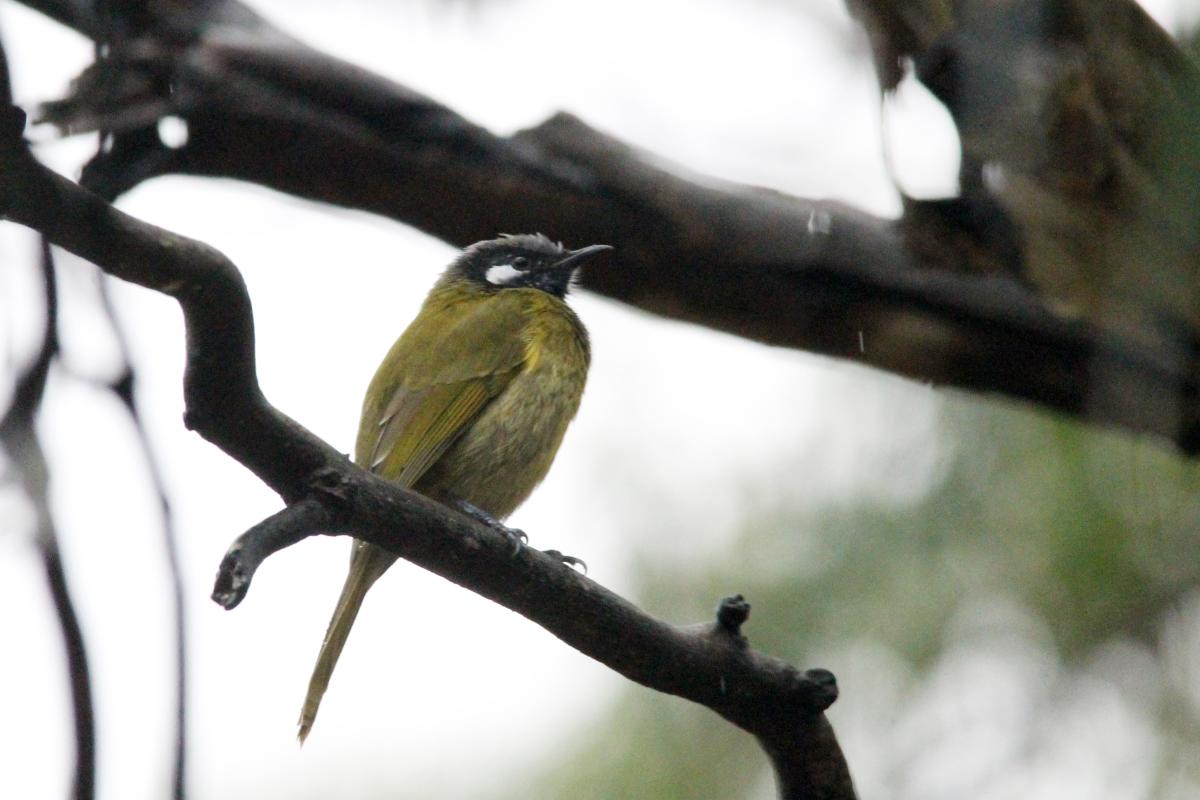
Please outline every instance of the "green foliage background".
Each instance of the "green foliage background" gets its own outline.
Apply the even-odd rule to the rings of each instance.
[[[973,785],[973,796],[1019,796],[1022,777],[1044,768],[1038,753],[1070,745],[1080,751],[1078,763],[1098,781],[1110,769],[1137,773],[1130,784],[1096,796],[1200,796],[1200,719],[1196,715],[1200,693],[1200,466],[1151,441],[1093,429],[1045,412],[953,394],[944,404],[944,435],[950,451],[934,490],[910,506],[884,507],[874,502],[816,509],[766,504],[746,520],[727,553],[696,573],[672,563],[643,564],[640,599],[648,609],[679,622],[708,618],[714,596],[742,591],[756,607],[746,631],[756,646],[800,665],[829,667],[838,674],[844,697],[830,712],[865,797],[947,797]],[[736,798],[772,795],[771,778],[753,740],[685,702],[629,687],[605,716],[591,721],[530,792],[530,783],[509,789],[508,797],[617,798]],[[1117,702],[1125,752],[1113,756],[1101,731],[1113,721],[1104,704]],[[962,666],[998,680],[996,685],[952,679]],[[969,750],[988,729],[1001,741],[982,756]],[[780,468],[780,481],[803,481],[805,476]],[[670,519],[647,523],[669,529]]]

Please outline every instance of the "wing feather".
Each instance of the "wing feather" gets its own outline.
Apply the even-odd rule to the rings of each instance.
[[[520,371],[525,361],[525,343],[522,336],[523,318],[515,293],[500,293],[481,303],[447,303],[437,309],[426,308],[391,350],[373,380],[364,408],[357,449],[359,463],[390,479],[412,487]]]

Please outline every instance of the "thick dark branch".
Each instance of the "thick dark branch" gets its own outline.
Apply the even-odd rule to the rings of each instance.
[[[715,623],[681,628],[664,623],[568,567],[555,556],[525,546],[514,557],[510,541],[493,530],[420,495],[414,495],[346,463],[341,473],[325,475],[322,489],[253,527],[230,547],[219,570],[212,598],[229,609],[241,602],[259,565],[272,554],[313,534],[347,532],[395,551],[406,559],[525,616],[576,649],[644,686],[701,703],[757,737],[774,764],[783,798],[851,798],[856,796],[836,737],[822,712],[838,697],[833,675],[821,669],[802,673],[784,662],[751,650],[739,630],[750,609],[740,597],[723,600]]]
[[[264,401],[255,376],[254,341],[250,303],[241,275],[223,255],[201,243],[140,222],[34,161],[20,142],[23,114],[10,106],[0,120],[3,183],[0,210],[6,218],[43,232],[52,242],[92,262],[116,277],[174,296],[184,309],[189,351],[185,385],[187,424],[240,460],[288,500],[332,457],[331,450]],[[215,425],[213,419],[241,419],[244,424],[226,429]]]
[[[510,138],[495,136],[435,101],[281,36],[260,18],[241,18],[234,0],[212,0],[186,18],[164,14],[151,22],[143,38],[116,52],[108,67],[120,77],[117,87],[94,71],[67,102],[49,106],[46,117],[74,130],[103,127],[127,131],[108,154],[92,164],[88,175],[117,193],[153,175],[174,172],[239,178],[307,198],[372,211],[408,223],[460,246],[505,230],[542,230],[568,241],[600,241],[616,245],[620,266],[585,276],[586,287],[644,309],[774,344],[848,358],[924,381],[1017,397],[1091,420],[1167,437],[1189,453],[1200,449],[1200,401],[1193,363],[1191,322],[1172,320],[1171,336],[1126,322],[1135,314],[1086,315],[1067,313],[1013,278],[1015,273],[1041,275],[1026,262],[1029,229],[1014,226],[1006,209],[985,191],[969,191],[960,202],[911,204],[903,221],[884,220],[843,205],[691,176],[562,114]],[[895,58],[928,46],[949,18],[945,2],[867,3],[863,7],[897,8],[891,17],[865,12],[888,83],[898,76]],[[190,139],[179,151],[163,148],[147,125],[168,112],[187,119]],[[1121,228],[1108,218],[1084,217],[1085,224]],[[1064,263],[1062,252],[1037,249],[1052,264]],[[980,186],[977,172],[964,177],[964,186]]]
[[[213,249],[134,219],[34,162],[19,140],[23,115],[11,107],[0,118],[0,208],[8,218],[44,232],[51,240],[117,276],[175,296],[184,310],[188,344],[185,390],[188,424],[250,469],[285,498],[290,507],[240,538],[223,563],[215,596],[228,606],[240,599],[257,564],[277,548],[319,531],[354,535],[394,550],[405,558],[528,617],[573,646],[639,683],[701,703],[758,737],[776,765],[786,798],[853,798],[847,767],[823,713],[836,695],[828,673],[803,674],[783,662],[751,650],[724,614],[724,623],[682,629],[660,622],[548,555],[526,547],[514,557],[508,538],[441,505],[367,473],[272,407],[260,393],[253,367],[253,327],[249,300],[237,269]]]

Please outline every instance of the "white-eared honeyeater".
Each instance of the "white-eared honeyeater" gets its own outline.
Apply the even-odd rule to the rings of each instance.
[[[496,525],[519,506],[545,476],[580,402],[589,365],[589,342],[584,326],[563,300],[580,262],[610,247],[600,244],[569,251],[540,235],[504,235],[466,248],[436,282],[420,311],[383,360],[366,392],[355,450],[356,464]],[[301,743],[310,731],[334,667],[368,589],[398,557],[390,551],[362,541],[354,541],[349,574],[322,644],[298,723]]]

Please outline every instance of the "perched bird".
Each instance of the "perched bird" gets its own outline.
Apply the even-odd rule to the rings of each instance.
[[[584,326],[563,300],[582,261],[611,247],[600,244],[569,251],[539,235],[507,235],[470,246],[443,272],[416,317],[383,359],[365,395],[355,451],[356,464],[516,535],[498,523],[519,506],[545,476],[581,400],[589,364],[589,342]],[[397,558],[392,552],[366,542],[354,541],[349,573],[322,644],[298,723],[301,744],[310,731],[324,693],[366,592]]]

